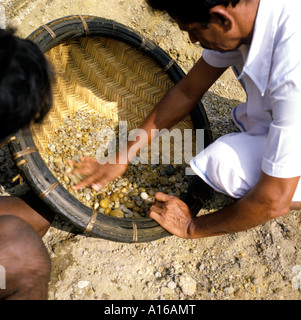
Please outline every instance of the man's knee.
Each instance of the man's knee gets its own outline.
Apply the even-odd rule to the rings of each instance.
[[[24,195],[23,194],[22,198],[6,196],[0,197],[0,215],[11,215],[16,216],[27,222],[30,225],[39,233],[40,237],[44,236],[51,224],[54,214],[43,202],[31,193],[28,193]]]
[[[240,198],[252,188],[253,188],[259,178],[261,166],[261,162],[265,141],[265,136],[252,136],[241,133],[236,134],[229,134],[218,139],[193,159],[193,163],[197,173],[212,187],[217,191],[228,195],[234,198]]]
[[[0,297],[4,298],[19,299],[46,299],[51,267],[50,259],[47,251],[41,239],[31,226],[21,219],[14,216],[4,215],[0,217],[0,264],[5,270],[6,289],[0,289]]]

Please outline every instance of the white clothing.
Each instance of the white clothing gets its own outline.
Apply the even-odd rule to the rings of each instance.
[[[263,135],[252,135],[244,132],[242,133],[234,133],[228,134],[220,138],[210,145],[190,161],[190,165],[193,171],[212,187],[216,191],[238,199],[243,196],[256,185],[260,175],[261,169],[262,157],[266,146],[267,138],[267,134]],[[301,183],[299,183],[292,200],[295,201],[301,201]]]
[[[243,45],[236,51],[224,53],[204,50],[203,57],[208,64],[217,67],[236,66],[241,72],[238,79],[243,81],[247,96],[247,102],[233,109],[232,116],[235,123],[243,133],[235,133],[227,137],[220,138],[194,158],[191,162],[192,169],[211,186],[215,185],[215,189],[237,198],[241,196],[256,184],[261,170],[270,176],[282,178],[301,176],[301,56],[298,50],[301,42],[301,20],[299,16],[301,5],[301,0],[260,0],[259,7],[255,23],[253,38],[250,46]],[[229,155],[225,151],[231,149],[231,155]],[[223,152],[220,157],[217,152]],[[235,156],[237,154],[237,159],[232,161]],[[219,157],[221,163],[217,163]]]

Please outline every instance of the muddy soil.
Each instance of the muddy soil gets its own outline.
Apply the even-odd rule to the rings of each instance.
[[[79,234],[75,227],[58,215],[43,240],[51,257],[53,269],[49,289],[49,300],[154,300],[158,299],[195,300],[301,300],[301,256],[300,227],[298,223],[299,211],[294,211],[285,216],[248,231],[228,235],[196,240],[185,240],[172,236],[151,242],[135,244],[119,243]],[[186,73],[201,55],[201,48],[190,43],[186,34],[180,31],[176,25],[166,17],[151,12],[142,0],[89,0],[85,1],[67,0],[33,0],[29,1],[9,0],[1,0],[0,5],[5,8],[6,24],[14,26],[20,36],[25,37],[42,25],[55,19],[70,15],[89,14],[111,19],[124,24],[147,36],[172,56]],[[244,101],[246,97],[231,71],[227,71],[222,77],[209,91],[203,100],[215,137],[235,130],[229,116],[231,108]],[[18,195],[30,190],[27,185],[19,186],[17,182],[12,183],[12,178],[17,174],[6,146],[0,150],[0,181],[2,195]],[[213,198],[206,206],[205,211],[214,211],[230,202],[228,198],[215,193]]]

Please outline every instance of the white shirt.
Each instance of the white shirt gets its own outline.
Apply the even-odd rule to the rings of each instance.
[[[242,71],[238,78],[244,82],[247,94],[247,102],[235,108],[232,113],[233,118],[241,130],[253,135],[268,134],[267,143],[262,161],[262,169],[267,175],[282,178],[301,176],[301,54],[300,50],[301,40],[301,0],[260,0],[259,7],[255,23],[253,38],[250,46],[243,46],[234,52],[221,53],[204,49],[203,56],[204,60],[209,64],[216,67],[226,67],[236,65]]]

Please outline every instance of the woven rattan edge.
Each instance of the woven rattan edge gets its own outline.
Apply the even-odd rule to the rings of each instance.
[[[43,28],[50,34],[53,39],[57,38],[56,37],[56,34],[55,33],[51,28],[46,25],[42,25],[42,29]]]
[[[69,22],[74,22],[74,20],[78,19],[83,26],[85,31],[89,30],[89,35],[90,33],[89,24],[95,20],[100,20],[103,24],[107,23],[109,26],[110,24],[115,31],[118,25],[121,25],[117,22],[113,21],[113,20],[100,17],[91,15],[69,15],[71,16],[67,16],[57,19],[56,19],[40,27],[40,28],[28,35],[27,39],[33,41],[42,33],[46,31],[50,34],[51,34],[53,39],[55,34],[57,38],[58,34],[54,33],[56,31],[54,27],[59,25],[60,23]],[[86,21],[89,20],[91,21]]]
[[[58,186],[60,184],[57,182],[55,182],[52,184],[39,195],[39,198],[42,199],[44,198]]]
[[[82,24],[83,24],[86,35],[89,35],[90,33],[90,31],[87,23],[85,19],[82,15],[77,16],[79,17],[82,22]]]
[[[27,163],[28,162],[24,159],[21,160],[16,163],[16,166],[18,167]]]
[[[138,242],[138,234],[137,225],[133,220],[132,224],[133,228],[133,241],[134,243]]]
[[[84,231],[85,234],[90,233],[91,233],[92,230],[96,221],[98,213],[97,210],[93,209],[92,212],[92,213],[89,223],[88,222],[87,226]]]
[[[15,160],[23,156],[36,152],[38,152],[38,149],[35,147],[29,147],[25,149],[15,153],[13,156],[14,161]]]
[[[13,136],[6,142],[9,143],[17,139],[16,136]]]

